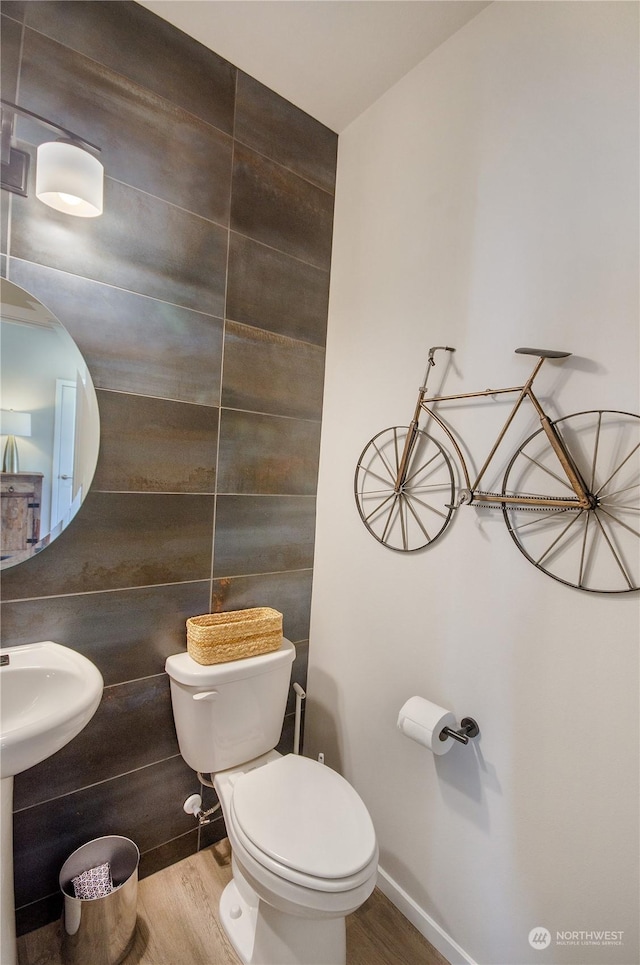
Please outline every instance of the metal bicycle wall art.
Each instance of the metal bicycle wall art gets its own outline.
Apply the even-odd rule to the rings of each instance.
[[[515,352],[536,357],[534,368],[524,385],[451,395],[428,395],[427,383],[437,352],[454,352],[448,345],[430,348],[427,369],[410,425],[385,428],[366,444],[356,466],[354,486],[358,511],[367,530],[383,545],[401,552],[412,552],[431,545],[443,534],[456,510],[467,505],[499,508],[515,545],[534,566],[554,579],[581,590],[605,593],[635,592],[640,586],[640,416],[625,411],[587,410],[551,420],[532,390],[534,381],[546,359],[565,359],[572,353],[519,347]],[[443,403],[511,394],[516,397],[512,409],[474,480],[459,442],[439,411]],[[518,410],[526,401],[533,406],[541,424],[516,450],[507,465],[500,492],[488,492],[479,488]],[[459,468],[456,475],[451,457],[441,443],[418,424],[425,413],[429,423],[439,427],[454,450]]]

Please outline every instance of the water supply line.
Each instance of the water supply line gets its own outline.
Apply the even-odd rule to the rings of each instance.
[[[183,805],[183,810],[187,813],[192,813],[198,820],[199,826],[210,823],[211,819],[211,815],[220,810],[221,806],[220,801],[206,811],[202,811],[202,799],[200,794],[193,794],[186,799]]]
[[[296,682],[294,682],[293,686],[296,696],[295,718],[294,747],[293,754],[300,755],[300,742],[301,720],[302,701],[306,698],[306,693],[302,687]]]

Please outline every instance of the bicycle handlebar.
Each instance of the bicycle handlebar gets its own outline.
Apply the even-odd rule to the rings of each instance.
[[[429,349],[428,361],[431,366],[435,365],[435,361],[433,357],[435,352],[439,350],[442,350],[450,352],[454,352],[455,348],[448,346],[434,346]]]

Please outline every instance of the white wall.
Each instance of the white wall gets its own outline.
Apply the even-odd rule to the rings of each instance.
[[[638,411],[638,4],[497,2],[490,6],[375,103],[340,138],[312,620],[305,753],[320,751],[354,783],[370,809],[379,837],[385,888],[403,904],[452,961],[470,959],[486,965],[544,962],[608,965],[638,962],[638,594],[604,596],[571,589],[541,574],[516,551],[499,513],[463,507],[440,542],[421,554],[395,554],[372,540],[359,520],[353,497],[353,470],[362,446],[377,430],[409,420],[430,345],[448,343],[458,349],[445,386],[452,392],[518,383],[528,370],[528,362],[512,349],[529,344],[574,352],[564,364],[548,363],[539,380],[540,394],[562,413],[598,406]],[[481,738],[438,759],[396,731],[398,708],[415,693],[480,721]],[[478,457],[497,428],[501,405],[474,404],[455,410],[456,424]],[[624,931],[623,946],[557,945],[555,932],[599,930]],[[553,943],[545,950],[531,949],[527,936],[535,925],[550,929]]]

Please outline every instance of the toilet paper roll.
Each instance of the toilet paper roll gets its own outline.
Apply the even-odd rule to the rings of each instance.
[[[442,755],[449,751],[454,742],[450,737],[440,741],[440,734],[444,727],[456,728],[456,721],[454,715],[449,711],[419,696],[415,696],[406,701],[400,711],[397,725],[403,734],[428,748],[436,755]]]

